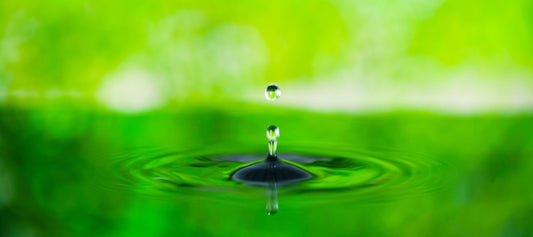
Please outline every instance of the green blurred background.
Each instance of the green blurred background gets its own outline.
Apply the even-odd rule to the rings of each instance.
[[[533,236],[533,190],[530,183],[533,174],[533,1],[523,0],[506,2],[473,0],[281,1],[55,1],[2,0],[0,4],[0,236],[413,236]],[[288,144],[332,144],[356,147],[382,147],[423,154],[424,159],[444,160],[454,168],[444,172],[449,182],[434,193],[385,203],[344,203],[300,204],[296,200],[307,196],[280,197],[280,212],[274,216],[264,214],[264,197],[248,197],[249,202],[238,205],[223,201],[232,197],[228,194],[206,192],[206,199],[178,194],[160,198],[139,193],[144,184],[120,190],[104,187],[102,180],[112,182],[115,176],[100,172],[117,157],[140,148],[155,148],[179,151],[193,147],[208,150],[214,145],[232,147],[236,153],[250,148],[267,150],[264,130],[273,123],[281,129],[280,150],[291,148]],[[273,81],[281,87],[282,97],[271,103],[264,98],[264,88]]]
[[[414,109],[459,113],[506,111],[527,111],[533,107],[532,69],[533,65],[533,2],[525,0],[507,1],[455,1],[381,0],[376,1],[238,1],[230,3],[219,1],[51,1],[44,2],[22,1],[2,1],[0,8],[0,24],[2,28],[0,63],[0,103],[7,105],[38,105],[62,99],[91,105],[95,104],[123,112],[147,111],[156,108],[176,108],[184,104],[225,100],[264,103],[260,91],[270,82],[281,83],[285,93],[279,106],[351,112]]]

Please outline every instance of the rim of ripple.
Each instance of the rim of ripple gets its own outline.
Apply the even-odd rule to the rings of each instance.
[[[284,152],[279,154],[280,158],[307,171],[313,175],[312,179],[278,189],[278,193],[287,201],[292,200],[302,203],[306,202],[343,201],[373,203],[385,202],[412,196],[422,195],[439,190],[450,180],[452,167],[448,163],[421,155],[384,148],[352,147],[308,145],[284,145]],[[112,160],[106,171],[112,175],[115,180],[102,185],[115,189],[127,189],[154,196],[178,196],[185,197],[191,195],[198,197],[221,199],[238,202],[251,197],[264,196],[265,188],[251,187],[231,179],[231,174],[241,168],[262,160],[267,156],[257,149],[228,149],[224,146],[177,151],[157,149],[142,149],[131,151]]]

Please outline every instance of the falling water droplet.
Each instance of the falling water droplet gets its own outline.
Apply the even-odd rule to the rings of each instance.
[[[272,101],[278,99],[281,95],[281,91],[279,87],[275,84],[271,84],[269,85],[268,85],[265,91],[265,96],[267,100]]]

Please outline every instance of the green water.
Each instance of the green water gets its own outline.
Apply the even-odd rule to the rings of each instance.
[[[533,236],[533,117],[526,115],[504,116],[491,115],[463,117],[407,112],[366,115],[317,114],[306,112],[285,110],[281,111],[247,108],[243,112],[222,109],[192,108],[176,112],[156,112],[138,115],[123,115],[79,109],[56,109],[38,110],[1,110],[0,118],[0,234],[6,236],[262,236]],[[268,149],[264,129],[274,123],[282,130],[278,142],[279,157],[313,174],[313,179],[277,189],[278,214],[268,216],[265,211],[268,188],[250,186],[231,180],[232,172],[266,157]]]

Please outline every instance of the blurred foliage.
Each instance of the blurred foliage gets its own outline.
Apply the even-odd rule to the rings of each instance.
[[[483,58],[489,61],[502,57],[507,57],[515,63],[531,68],[532,66],[533,47],[531,43],[533,39],[532,29],[533,23],[533,18],[530,13],[533,8],[531,1],[514,1],[510,4],[496,1],[445,1],[432,18],[425,20],[421,25],[415,39],[416,44],[412,47],[414,52],[430,55],[447,64],[456,64],[472,57]]]
[[[84,2],[57,1],[45,3],[26,4],[16,1],[3,1],[1,9],[3,18],[1,23],[5,28],[5,40],[14,45],[7,49],[19,52],[12,52],[16,62],[6,63],[7,67],[14,73],[19,83],[38,87],[53,86],[86,86],[90,89],[96,85],[95,81],[111,70],[133,53],[140,50],[146,50],[154,54],[163,53],[158,50],[167,50],[175,42],[195,43],[190,38],[201,41],[189,48],[183,48],[178,54],[197,53],[198,47],[208,46],[204,39],[209,40],[223,24],[247,25],[259,30],[262,39],[269,48],[271,60],[266,74],[281,79],[311,72],[313,56],[320,50],[339,52],[339,44],[347,35],[342,19],[333,4],[323,1],[300,2],[272,1],[240,1],[230,4],[218,1],[206,2],[191,1],[159,2],[100,1]],[[230,32],[222,32],[222,36],[234,41]],[[246,58],[226,59],[231,60],[246,60]],[[153,43],[162,43],[167,45],[150,45]],[[192,61],[197,65],[203,62]],[[198,70],[211,70],[207,67]],[[164,63],[177,63],[172,61]]]
[[[324,0],[302,1],[238,1],[234,2],[181,0],[177,1],[50,1],[44,2],[22,1],[1,1],[0,6],[0,27],[3,33],[0,37],[0,102],[6,100],[15,103],[18,99],[40,101],[61,96],[86,98],[90,103],[95,99],[114,110],[117,99],[107,94],[135,94],[149,82],[153,90],[147,90],[148,100],[154,99],[152,107],[159,103],[208,100],[208,98],[250,100],[249,93],[274,81],[289,84],[294,88],[310,86],[317,89],[332,90],[324,85],[332,85],[336,88],[349,88],[361,97],[355,101],[344,99],[349,111],[361,104],[389,106],[400,99],[400,106],[420,105],[420,97],[428,97],[432,105],[456,103],[452,100],[460,93],[464,101],[475,100],[471,107],[487,106],[502,109],[507,107],[530,108],[532,103],[533,22],[531,1],[521,0],[503,3],[499,1],[417,0],[342,1]],[[119,78],[129,78],[133,75],[145,75],[139,84],[121,82]],[[342,101],[347,94],[329,92],[328,96]],[[443,95],[435,95],[434,90],[440,90]]]

